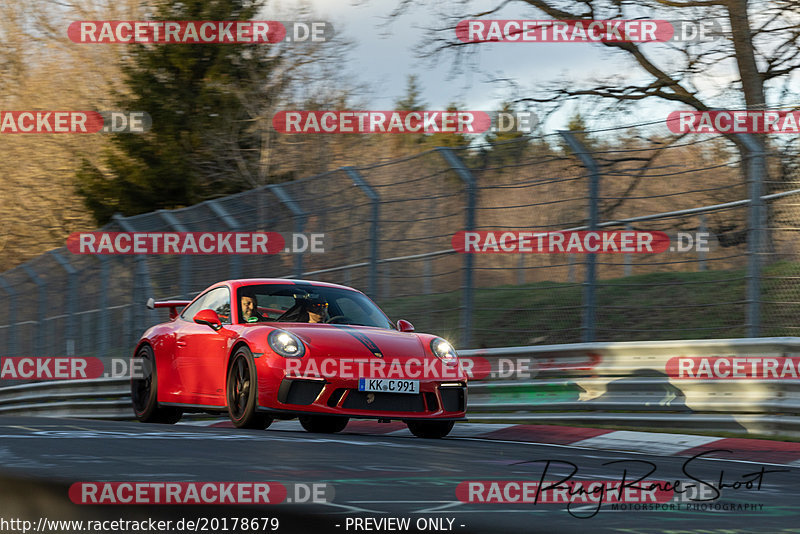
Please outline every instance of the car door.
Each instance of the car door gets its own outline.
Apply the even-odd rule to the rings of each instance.
[[[228,343],[230,339],[223,333],[215,331],[210,326],[194,323],[192,319],[197,312],[206,309],[211,309],[219,315],[223,325],[230,325],[231,318],[230,305],[231,301],[229,288],[219,287],[207,292],[199,306],[193,306],[182,315],[182,323],[176,334],[176,359],[184,394],[185,403],[207,406],[224,406],[224,393]]]
[[[183,382],[181,363],[179,359],[180,347],[177,342],[189,325],[194,324],[191,318],[203,308],[204,294],[195,299],[190,305],[186,307],[173,324],[173,331],[169,339],[164,344],[166,350],[158,350],[162,347],[157,346],[156,351],[158,366],[158,396],[160,402],[167,402],[184,403],[189,402],[189,393]],[[181,340],[181,345],[185,344]]]

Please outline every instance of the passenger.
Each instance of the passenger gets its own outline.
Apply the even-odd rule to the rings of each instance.
[[[313,297],[304,295],[296,299],[295,304],[280,317],[279,320],[290,322],[313,323],[324,323],[328,318],[328,302],[319,296]]]
[[[315,301],[309,301],[305,307],[305,315],[306,319],[304,322],[301,318],[301,322],[316,323],[323,323],[327,318],[327,313],[328,303],[324,301],[319,300]]]

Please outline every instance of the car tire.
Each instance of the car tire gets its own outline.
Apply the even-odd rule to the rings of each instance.
[[[231,359],[228,369],[226,384],[226,401],[230,418],[236,428],[264,429],[271,425],[273,418],[257,412],[257,376],[253,356],[248,347],[240,347]]]
[[[435,439],[439,439],[448,435],[454,426],[454,421],[405,421],[412,434],[420,438]]]
[[[136,417],[140,422],[151,423],[174,424],[182,418],[182,412],[179,408],[168,406],[160,406],[157,400],[157,390],[158,386],[157,373],[153,351],[149,345],[143,345],[134,356],[144,360],[142,367],[144,377],[131,377],[131,396],[133,409]]]
[[[345,428],[349,421],[349,417],[331,416],[300,416],[299,420],[303,428],[307,431],[313,433],[323,433],[328,434],[340,432]]]

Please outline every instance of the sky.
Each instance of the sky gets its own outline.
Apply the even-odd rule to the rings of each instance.
[[[445,22],[436,17],[436,11],[444,8],[456,10],[463,1],[472,13],[497,7],[502,0],[281,0],[294,7],[298,1],[306,2],[319,18],[330,21],[336,30],[355,45],[350,56],[350,68],[355,81],[367,84],[372,89],[366,96],[371,109],[380,110],[391,109],[405,94],[408,75],[417,75],[427,109],[444,109],[451,103],[457,103],[460,109],[491,111],[499,109],[503,101],[532,95],[537,88],[564,80],[572,87],[593,87],[592,81],[609,77],[619,84],[639,84],[652,82],[652,77],[641,70],[626,53],[593,43],[485,43],[469,47],[471,62],[454,75],[451,54],[438,54],[433,61],[420,59],[417,54],[419,44],[433,35],[429,28],[445,26]],[[598,110],[595,103],[569,101],[543,122],[543,132],[550,133],[564,128],[578,110],[587,121],[588,129],[601,129],[665,119],[670,112],[688,109],[686,105],[661,99],[649,98],[634,105],[630,111],[610,113]],[[741,90],[733,89],[739,74],[734,61],[725,61],[696,75],[693,82],[700,98],[711,107],[722,109],[743,109]],[[519,1],[507,0],[501,10],[481,19],[549,19],[543,13]],[[660,43],[640,44],[640,49],[658,65],[670,70],[674,66],[683,64],[683,58]],[[674,17],[692,16],[684,11],[668,10],[658,15],[635,4],[626,4],[626,18],[665,18],[678,22]],[[767,85],[768,105],[780,99],[783,106],[789,104],[782,98],[778,99],[777,84],[786,83],[796,88],[800,82],[800,72],[795,72],[790,81],[775,79]],[[389,15],[404,1],[411,3],[401,15],[390,19]],[[723,17],[709,20],[727,29],[729,25]],[[508,85],[490,81],[500,79],[513,80],[515,91]]]
[[[351,56],[351,67],[361,81],[366,82],[373,90],[370,99],[372,109],[390,109],[405,93],[407,77],[412,74],[418,75],[423,98],[430,109],[443,109],[451,102],[461,103],[464,109],[492,111],[499,108],[502,101],[511,96],[507,85],[489,82],[497,78],[512,79],[521,88],[531,88],[560,79],[588,80],[629,69],[618,54],[614,54],[602,46],[589,43],[485,43],[472,49],[473,65],[453,77],[451,56],[440,56],[434,64],[416,57],[415,45],[430,35],[424,28],[438,25],[430,5],[413,5],[403,15],[387,23],[387,17],[401,0],[308,0],[318,15],[331,21],[336,30],[356,44]],[[664,117],[676,108],[675,104],[651,101],[637,114],[625,116],[623,124],[652,120],[657,113]],[[518,3],[512,4],[490,18],[548,18],[531,8]],[[545,131],[553,131],[564,127],[577,108],[573,102],[557,112],[545,123]],[[496,0],[482,0],[473,5],[487,7],[495,5]]]

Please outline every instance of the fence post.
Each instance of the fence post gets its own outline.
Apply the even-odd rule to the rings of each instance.
[[[747,283],[746,294],[747,308],[746,315],[747,337],[760,337],[761,265],[761,255],[766,243],[766,212],[763,198],[763,178],[765,171],[765,150],[754,137],[748,134],[736,134],[748,152],[747,158],[746,174],[750,198],[748,216],[747,243],[748,265],[746,277]]]
[[[278,199],[282,203],[289,209],[293,216],[295,225],[294,233],[303,233],[307,217],[307,213],[300,208],[300,207],[282,187],[273,184],[266,186]],[[303,259],[304,253],[295,253],[295,257],[294,276],[301,279],[303,275]]]
[[[461,159],[454,153],[452,148],[446,147],[436,147],[436,149],[464,183],[467,197],[467,207],[465,215],[465,231],[469,232],[475,230],[475,214],[477,202],[477,182],[470,170],[466,167]],[[474,259],[472,254],[464,253],[464,268],[462,310],[462,334],[461,347],[466,348],[472,344],[472,321],[474,282]]]
[[[50,338],[45,325],[45,317],[47,308],[46,304],[47,300],[46,284],[32,268],[25,264],[21,267],[38,288],[37,320],[38,328],[34,333],[33,340],[34,356],[45,356],[44,343],[45,339]]]
[[[596,162],[573,132],[562,130],[558,132],[578,158],[589,173],[588,218],[588,231],[597,231],[599,214],[598,205],[600,175],[598,167]],[[587,253],[586,276],[584,284],[584,309],[582,325],[583,336],[583,342],[595,342],[596,312],[596,253]]]
[[[111,260],[102,255],[96,255],[97,258],[100,262],[100,269],[101,273],[100,282],[100,290],[98,306],[100,313],[98,319],[98,346],[100,357],[105,358],[109,357],[110,353],[110,321],[108,309],[109,307],[109,297],[108,299],[110,273],[109,264]]]
[[[423,261],[423,293],[427,295],[432,293],[432,281],[433,271],[432,260],[430,257],[426,257]]]
[[[133,320],[133,315],[132,308],[136,306],[135,302],[123,308],[122,309],[122,336],[123,340],[128,340],[134,337],[132,326]]]
[[[145,306],[146,299],[153,296],[150,282],[149,269],[147,263],[147,259],[145,255],[135,255],[135,268],[133,293],[132,312],[133,323],[132,327],[128,332],[131,338],[126,341],[131,345],[135,343],[138,337],[146,328],[148,316],[148,311]],[[136,232],[135,227],[128,219],[119,214],[115,214],[112,218],[125,232]]]
[[[179,256],[179,281],[178,288],[180,297],[185,299],[189,297],[190,288],[189,277],[191,272],[189,255],[183,254]],[[156,211],[166,223],[174,230],[178,232],[188,232],[187,228],[177,220],[173,213],[160,209]]]
[[[632,255],[629,253],[625,253],[624,258],[624,276],[627,277],[631,276],[632,272]],[[626,223],[625,228],[629,232],[633,230],[631,223]]]
[[[698,247],[698,271],[707,271],[706,256],[706,250],[702,247]],[[700,215],[699,235],[703,235],[707,233],[707,224],[705,215]]]
[[[390,295],[391,289],[391,280],[390,269],[391,263],[387,262],[383,263],[382,274],[383,286],[381,294],[381,299],[388,299]]]
[[[369,199],[371,204],[370,227],[369,240],[370,238],[370,262],[368,280],[368,295],[373,298],[377,298],[377,287],[379,248],[379,243],[378,239],[379,231],[379,218],[380,198],[376,191],[365,181],[363,177],[357,170],[352,167],[343,167],[343,169],[357,187],[359,187]]]
[[[67,319],[66,324],[66,328],[67,332],[65,338],[67,356],[74,356],[76,352],[76,339],[80,340],[82,337],[77,330],[75,305],[77,301],[77,277],[78,271],[62,256],[55,250],[48,251],[65,271],[68,277],[68,284],[66,308]]]
[[[575,280],[575,254],[569,254],[568,257],[568,274],[567,272],[568,283],[573,283]]]
[[[18,293],[13,288],[4,278],[0,277],[0,286],[9,297],[9,314],[7,344],[7,356],[18,356],[18,346],[17,335],[18,329],[14,326],[17,316],[17,297]]]
[[[215,200],[207,200],[206,203],[210,208],[228,227],[230,231],[235,232],[240,230],[241,226],[236,219],[232,216]],[[230,279],[234,279],[241,278],[241,262],[240,255],[236,254],[230,254]]]

